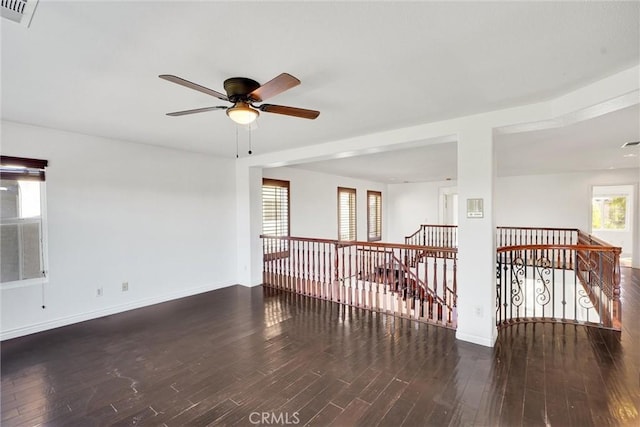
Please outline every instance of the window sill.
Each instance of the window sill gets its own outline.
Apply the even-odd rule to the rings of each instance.
[[[27,287],[39,285],[44,284],[48,282],[47,276],[42,278],[38,278],[6,282],[0,284],[0,289],[3,290],[10,289]]]

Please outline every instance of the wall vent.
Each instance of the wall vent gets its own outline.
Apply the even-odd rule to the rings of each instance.
[[[640,141],[635,141],[633,142],[629,142],[625,143],[620,147],[623,148],[632,147],[640,145]]]
[[[9,20],[23,25],[28,27],[30,25],[38,0],[0,0],[0,4],[1,16]]]

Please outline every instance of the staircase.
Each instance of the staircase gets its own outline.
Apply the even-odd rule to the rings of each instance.
[[[418,231],[406,237],[405,244],[395,244],[368,242],[349,242],[311,238],[263,236],[263,284],[267,286],[338,303],[451,328],[457,326],[457,226],[421,225]],[[496,325],[502,327],[523,322],[555,322],[592,325],[619,330],[621,326],[620,274],[619,257],[621,250],[576,229],[520,227],[497,227],[496,241],[499,245],[496,255]]]
[[[264,285],[352,306],[452,328],[456,326],[456,250],[452,248],[440,248],[436,251],[432,248],[422,246],[368,242],[351,242],[293,237],[262,236],[264,252]]]
[[[578,229],[534,227],[501,227],[496,228],[497,253],[496,258],[496,323],[501,327],[523,322],[554,322],[583,324],[620,330],[622,322],[622,309],[620,297],[620,248],[611,245]],[[418,253],[410,262],[416,262],[429,253],[438,258],[439,247],[457,247],[457,226],[437,225],[422,225],[415,233],[405,238],[406,244],[418,244],[434,247],[424,253]],[[449,256],[447,251],[441,256]]]

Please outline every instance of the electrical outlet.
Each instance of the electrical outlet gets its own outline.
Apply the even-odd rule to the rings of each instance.
[[[96,295],[97,297],[101,297],[103,294],[103,289],[104,288],[100,287],[96,289],[98,290],[97,291]]]
[[[129,287],[129,286],[128,282],[123,282],[122,285],[122,290],[123,292],[128,291]]]

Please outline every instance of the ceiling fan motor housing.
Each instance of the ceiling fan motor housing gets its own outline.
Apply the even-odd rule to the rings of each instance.
[[[235,77],[224,80],[224,88],[228,97],[231,102],[244,101],[248,99],[247,95],[260,87],[260,84],[254,80],[242,77]],[[251,100],[258,102],[262,99],[256,99],[251,96]]]

